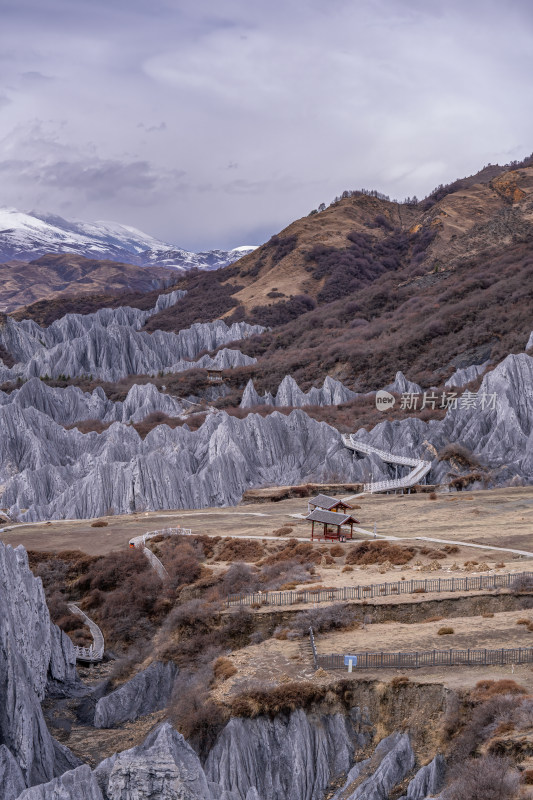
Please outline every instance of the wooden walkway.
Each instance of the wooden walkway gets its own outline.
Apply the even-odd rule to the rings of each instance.
[[[165,536],[180,535],[191,535],[191,529],[177,527],[152,531],[130,539],[129,543],[130,547],[134,547],[141,550],[149,561],[149,562],[162,581],[169,579],[169,575],[163,564],[157,556],[146,546],[146,542],[152,538],[161,535]]]
[[[407,476],[400,478],[375,482],[371,482],[364,485],[364,490],[369,493],[393,491],[399,489],[409,488],[419,483],[427,475],[431,468],[431,462],[416,458],[411,458],[403,456],[398,456],[390,452],[384,451],[366,443],[357,440],[353,434],[342,434],[343,444],[348,448],[356,452],[364,453],[366,455],[376,455],[384,462],[393,464],[414,467]]]
[[[76,660],[79,661],[93,663],[102,661],[105,647],[104,638],[100,629],[93,620],[91,620],[75,603],[69,603],[68,606],[70,612],[82,618],[86,626],[90,629],[93,640],[93,644],[88,648],[75,645]]]

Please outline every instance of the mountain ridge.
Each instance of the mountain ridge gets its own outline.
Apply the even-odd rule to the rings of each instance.
[[[163,267],[167,269],[186,270],[195,267],[201,269],[217,269],[233,262],[245,252],[253,251],[254,246],[242,246],[227,250],[219,249],[195,253],[157,239],[132,226],[103,220],[92,223],[75,220],[67,220],[57,215],[38,212],[25,213],[11,207],[0,207],[0,262],[9,260],[30,261],[51,253],[73,253],[83,256],[129,263],[139,266]]]

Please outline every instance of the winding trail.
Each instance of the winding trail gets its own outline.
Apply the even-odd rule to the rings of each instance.
[[[154,570],[163,581],[170,577],[168,572],[158,557],[146,546],[146,541],[159,535],[173,536],[171,535],[191,535],[191,529],[187,529],[180,527],[153,531],[131,538],[128,546],[140,549],[149,561]]]
[[[90,629],[93,639],[93,644],[88,648],[75,645],[76,660],[93,663],[102,661],[105,647],[104,637],[100,629],[93,620],[92,620],[74,603],[68,603],[68,608],[71,613],[82,618],[87,627]]]
[[[381,450],[369,444],[357,440],[353,434],[342,434],[342,440],[344,445],[351,450],[369,455],[376,455],[384,462],[398,465],[414,467],[405,477],[364,484],[364,490],[369,493],[384,492],[399,489],[409,488],[419,483],[429,472],[431,468],[431,462],[422,459],[398,456],[390,452]]]

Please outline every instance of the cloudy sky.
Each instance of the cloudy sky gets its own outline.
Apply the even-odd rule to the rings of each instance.
[[[423,196],[438,184],[475,172],[487,163],[505,163],[533,152],[532,118],[533,4],[526,0],[270,0],[0,0],[0,205],[51,212],[87,220],[108,219],[136,226],[162,239],[192,250],[260,243],[295,219],[348,188],[376,188],[394,197]]]

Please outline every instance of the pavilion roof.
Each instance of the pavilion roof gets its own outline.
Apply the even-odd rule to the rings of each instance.
[[[343,501],[336,498],[332,497],[322,494],[319,494],[314,497],[310,498],[308,502],[314,505],[327,510],[341,503],[349,505]]]
[[[313,521],[340,526],[341,525],[351,522],[358,524],[359,521],[355,519],[352,515],[328,511],[316,507],[310,514],[305,517],[306,520]]]

